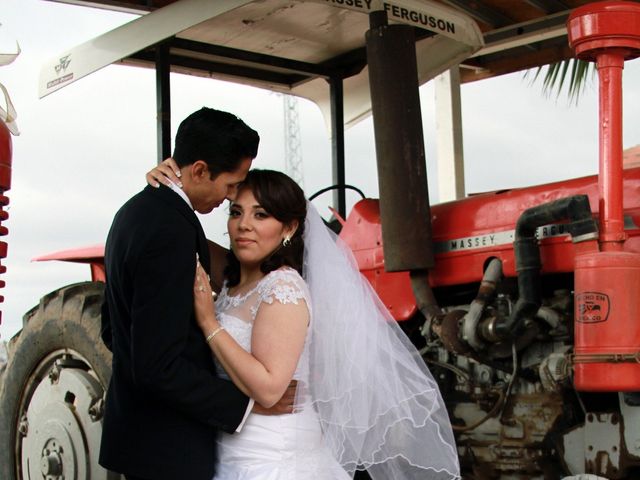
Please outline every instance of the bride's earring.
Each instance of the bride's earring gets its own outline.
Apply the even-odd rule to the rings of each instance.
[[[283,240],[282,243],[282,244],[284,247],[288,247],[291,243],[291,239],[290,235],[286,235]]]

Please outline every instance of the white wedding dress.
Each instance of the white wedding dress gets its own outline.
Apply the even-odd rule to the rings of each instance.
[[[218,440],[219,462],[215,480],[338,480],[351,478],[332,455],[323,442],[322,432],[316,412],[309,402],[297,401],[302,407],[301,412],[286,415],[268,416],[250,413],[240,433],[230,434],[222,433]],[[311,314],[310,296],[306,283],[295,270],[285,267],[270,273],[263,278],[249,291],[237,296],[230,296],[225,285],[216,302],[216,312],[221,325],[246,351],[251,352],[251,340],[253,323],[262,305],[277,302],[285,304],[305,302]],[[298,401],[308,382],[309,348],[309,333],[293,378],[299,381]],[[221,376],[229,378],[219,365],[217,370]]]

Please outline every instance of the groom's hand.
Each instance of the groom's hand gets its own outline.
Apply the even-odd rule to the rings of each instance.
[[[288,414],[293,412],[294,403],[296,394],[297,382],[296,380],[292,380],[283,395],[277,403],[270,408],[266,408],[255,402],[251,412],[263,415],[275,415]]]

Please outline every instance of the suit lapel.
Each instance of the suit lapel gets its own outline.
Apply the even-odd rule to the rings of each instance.
[[[174,208],[190,222],[195,228],[197,235],[197,251],[199,255],[201,264],[207,273],[210,273],[210,260],[208,244],[201,224],[195,213],[184,200],[175,192],[165,185],[161,185],[157,188],[148,186],[145,189],[148,193],[162,200],[172,208]]]

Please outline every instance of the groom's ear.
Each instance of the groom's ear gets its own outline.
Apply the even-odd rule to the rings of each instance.
[[[198,160],[191,164],[189,168],[193,180],[197,181],[206,180],[210,178],[209,170],[205,161]]]

